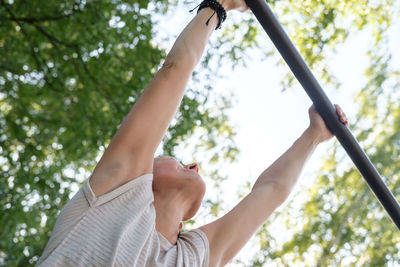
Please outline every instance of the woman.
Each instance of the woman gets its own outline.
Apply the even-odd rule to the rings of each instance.
[[[154,77],[125,119],[87,182],[61,211],[51,237],[38,264],[44,266],[218,266],[226,264],[250,238],[256,230],[286,198],[294,185],[306,160],[319,143],[330,138],[331,134],[313,107],[309,109],[310,119],[310,126],[286,153],[260,175],[251,192],[231,211],[221,218],[211,223],[181,234],[182,222],[193,217],[199,208],[205,192],[205,184],[198,172],[198,165],[194,163],[183,166],[173,158],[166,156],[154,159],[154,153],[166,131],[181,101],[188,80],[199,61],[211,34],[224,21],[224,15],[220,5],[227,11],[236,10],[243,12],[248,9],[243,0],[220,0],[220,4],[212,0],[206,0],[200,5],[198,13],[179,36],[161,68]],[[344,123],[348,123],[344,115],[338,108],[339,119]]]

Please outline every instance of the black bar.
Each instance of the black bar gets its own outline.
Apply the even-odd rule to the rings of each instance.
[[[350,157],[368,184],[390,216],[400,231],[400,206],[396,199],[385,184],[380,175],[348,128],[343,124],[340,121],[335,108],[315,78],[307,65],[268,6],[265,0],[246,0],[247,4],[254,14],[290,68],[311,99],[320,115],[321,115],[330,131],[335,135]]]

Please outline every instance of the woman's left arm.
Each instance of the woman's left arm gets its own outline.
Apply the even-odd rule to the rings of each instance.
[[[292,190],[306,162],[318,144],[332,137],[331,133],[326,126],[323,120],[313,106],[309,109],[310,125],[307,129],[288,150],[259,176],[251,192],[229,212],[219,219],[199,228],[207,235],[210,245],[210,266],[218,266],[226,264],[229,260],[233,258],[251,237],[255,232],[259,228],[278,206],[282,204]],[[347,124],[347,120],[345,115],[340,108],[336,104],[338,118],[342,123]]]

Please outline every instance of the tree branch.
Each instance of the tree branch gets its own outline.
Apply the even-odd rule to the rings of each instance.
[[[17,22],[25,22],[29,23],[40,22],[52,21],[61,20],[70,17],[73,13],[70,14],[58,16],[56,17],[55,15],[54,17],[50,16],[46,16],[38,18],[30,17],[18,17],[20,18],[14,17],[9,17],[1,18],[0,21],[4,21],[11,20]]]

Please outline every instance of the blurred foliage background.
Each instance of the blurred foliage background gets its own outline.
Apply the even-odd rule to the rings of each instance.
[[[172,12],[178,4],[177,0],[30,1],[0,0],[0,258],[0,266],[28,266],[36,263],[50,235],[58,213],[81,183],[88,177],[122,121],[167,54],[156,41],[157,21],[153,18]],[[257,248],[247,261],[235,260],[236,264],[250,266],[278,265],[286,266],[395,266],[400,260],[400,234],[336,142],[327,154],[315,184],[306,192],[302,192],[305,202],[300,211],[302,219],[288,216],[295,207],[290,202],[261,227],[256,236]],[[372,33],[368,56],[371,62],[365,72],[366,83],[354,101],[360,104],[357,118],[350,127],[395,195],[400,197],[400,70],[393,67],[386,33],[400,13],[399,1],[312,0],[300,1],[270,1],[271,6],[321,83],[340,88],[340,82],[329,72],[329,61],[335,54],[334,47],[346,40],[349,35],[367,29]],[[232,105],[229,95],[219,95],[211,89],[214,81],[220,78],[219,65],[244,66],[252,62],[247,55],[253,49],[260,47],[259,40],[266,37],[251,15],[247,14],[239,20],[228,20],[213,47],[206,52],[200,67],[196,71],[178,112],[162,143],[162,153],[177,157],[177,147],[196,135],[196,150],[206,151],[198,162],[214,165],[205,173],[212,181],[216,192],[221,192],[220,182],[227,178],[218,171],[221,164],[234,162],[239,152],[234,142],[235,132],[226,113]],[[295,230],[290,241],[279,244],[268,230],[269,224],[278,216],[285,216],[286,228]],[[222,198],[205,199],[204,205],[210,217],[219,216]],[[288,89],[296,82],[289,71],[281,84]],[[185,3],[188,10],[195,6],[195,2]]]

